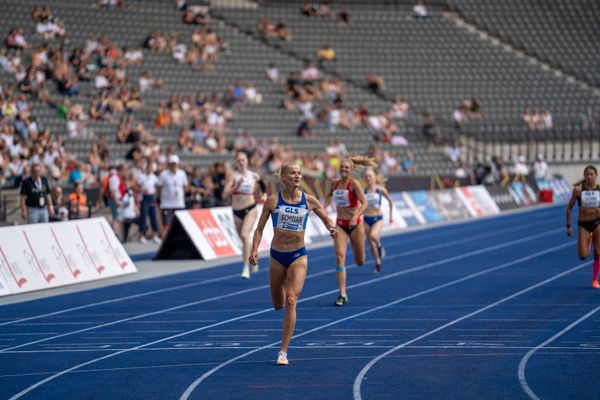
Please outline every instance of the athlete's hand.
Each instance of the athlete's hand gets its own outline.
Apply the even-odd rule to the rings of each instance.
[[[338,231],[336,227],[334,226],[332,226],[329,230],[330,236],[335,239],[338,235]]]
[[[259,259],[258,252],[256,251],[252,251],[250,255],[248,260],[251,265],[257,265],[258,263],[258,257]]]
[[[394,220],[392,215],[390,215],[389,223],[391,224],[395,221]]]
[[[568,227],[567,230],[567,234],[570,238],[572,236],[573,232],[572,227]]]
[[[354,227],[354,226],[358,225],[358,218],[355,216],[350,219],[349,224],[350,227]]]

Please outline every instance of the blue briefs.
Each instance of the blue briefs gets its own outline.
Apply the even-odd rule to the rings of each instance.
[[[307,252],[305,247],[289,252],[282,252],[275,250],[271,247],[270,252],[271,257],[287,269],[294,261],[303,256],[307,256]]]
[[[380,216],[363,216],[363,219],[366,224],[370,227],[371,227],[376,223],[383,220],[383,215],[378,215]]]

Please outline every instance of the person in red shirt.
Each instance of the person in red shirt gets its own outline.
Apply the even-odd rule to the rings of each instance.
[[[341,307],[349,301],[346,290],[346,270],[345,265],[348,242],[349,240],[355,256],[355,263],[361,267],[365,261],[365,231],[362,222],[362,215],[368,206],[361,183],[351,178],[351,174],[357,164],[372,167],[378,166],[373,158],[356,156],[341,161],[339,168],[341,178],[334,182],[331,190],[325,199],[324,206],[325,210],[333,200],[337,210],[336,225],[340,234],[334,240],[334,245],[336,257],[336,275],[340,293],[334,304]]]

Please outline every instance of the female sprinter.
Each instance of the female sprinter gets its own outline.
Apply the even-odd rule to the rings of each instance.
[[[323,222],[333,238],[337,237],[337,231],[333,223],[327,216],[317,199],[299,190],[302,175],[299,167],[294,164],[287,164],[282,167],[280,175],[282,186],[281,192],[271,195],[266,201],[253,237],[252,248],[249,259],[250,264],[256,265],[258,261],[258,248],[262,238],[264,228],[270,215],[272,215],[274,235],[271,245],[270,278],[270,284],[272,303],[275,309],[279,310],[285,306],[281,346],[278,356],[277,365],[288,365],[287,350],[294,330],[296,319],[296,305],[304,284],[307,271],[307,254],[304,245],[304,236],[309,212],[313,210]]]
[[[384,185],[384,179],[382,175],[377,174],[373,168],[367,168],[364,173],[364,177],[366,182],[366,186],[364,191],[366,200],[368,206],[364,214],[365,231],[373,257],[375,261],[375,273],[379,274],[381,271],[381,260],[385,255],[385,251],[380,242],[380,235],[384,224],[382,211],[381,209],[382,197],[386,198],[389,204],[389,222],[393,223],[393,202],[387,190]]]
[[[596,184],[597,170],[594,166],[589,165],[584,168],[584,179],[575,185],[572,196],[567,206],[566,219],[567,235],[572,237],[571,216],[571,211],[576,201],[579,207],[578,226],[578,255],[583,260],[589,256],[590,248],[590,241],[593,240],[594,256],[592,282],[592,287],[600,290],[600,285],[598,281],[598,277],[600,270],[600,185]]]
[[[324,203],[325,210],[332,201],[336,204],[337,214],[336,226],[340,228],[338,236],[334,240],[334,245],[336,257],[336,275],[340,293],[334,304],[341,307],[349,301],[346,290],[346,276],[345,263],[348,240],[350,241],[354,254],[356,264],[361,267],[365,261],[365,234],[362,222],[362,216],[368,205],[362,188],[359,182],[352,179],[351,174],[356,164],[372,167],[376,167],[375,159],[359,156],[341,160],[339,168],[341,178],[334,183],[332,189],[327,196]]]
[[[223,198],[231,195],[231,203],[233,211],[236,230],[242,242],[242,255],[244,264],[241,276],[244,279],[250,279],[250,269],[248,263],[248,257],[250,253],[251,242],[250,241],[250,233],[258,216],[254,194],[258,184],[264,195],[266,189],[259,174],[248,169],[248,157],[246,153],[242,151],[238,151],[236,155],[236,167],[233,174],[229,174],[224,185]],[[258,263],[251,268],[253,273],[258,272]]]

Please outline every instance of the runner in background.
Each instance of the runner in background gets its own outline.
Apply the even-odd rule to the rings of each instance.
[[[223,193],[224,199],[231,195],[231,202],[236,230],[242,243],[242,251],[243,267],[241,275],[243,279],[250,279],[250,270],[248,262],[250,253],[251,244],[250,233],[257,219],[257,212],[255,196],[254,195],[258,185],[260,188],[262,197],[265,198],[266,187],[258,173],[248,169],[248,157],[246,153],[239,150],[236,154],[236,166],[235,171],[227,176]],[[252,265],[252,273],[258,272],[258,264]]]
[[[367,206],[363,216],[365,224],[365,231],[373,257],[375,261],[375,273],[379,274],[381,271],[381,261],[385,254],[385,250],[381,244],[380,237],[382,229],[384,225],[382,209],[381,210],[382,197],[385,197],[389,205],[389,223],[393,223],[393,201],[384,185],[385,179],[382,175],[378,174],[373,168],[367,168],[364,173],[364,178],[366,182],[366,186],[364,190]]]
[[[345,265],[348,241],[350,241],[354,254],[356,264],[361,267],[365,261],[365,233],[362,221],[362,215],[367,208],[367,204],[363,189],[359,182],[352,179],[351,174],[357,164],[375,168],[377,164],[373,158],[358,156],[344,159],[340,162],[339,170],[341,178],[334,183],[324,202],[325,210],[333,200],[336,207],[337,213],[336,225],[339,232],[338,236],[334,239],[334,245],[336,257],[336,276],[340,293],[334,304],[336,306],[342,306],[349,301],[346,289],[346,269]]]
[[[294,164],[287,164],[282,167],[280,174],[282,186],[281,192],[269,196],[265,203],[256,229],[254,233],[249,260],[250,265],[258,265],[258,249],[262,239],[264,228],[270,215],[272,219],[274,234],[271,244],[270,275],[270,284],[272,303],[277,311],[285,306],[281,346],[277,360],[277,365],[288,365],[287,353],[289,343],[292,337],[296,321],[296,305],[304,284],[307,272],[307,254],[304,243],[305,231],[309,213],[312,210],[323,222],[334,240],[338,233],[333,223],[327,216],[317,199],[299,190],[302,175],[299,167]]]
[[[566,224],[568,236],[572,236],[573,232],[571,224],[571,214],[574,204],[577,203],[579,207],[578,226],[578,255],[583,261],[589,256],[591,244],[593,240],[594,255],[592,281],[592,287],[600,290],[600,285],[598,281],[598,276],[600,271],[600,186],[596,182],[597,174],[597,170],[594,166],[590,165],[585,167],[583,180],[575,184],[572,196],[567,206],[566,215]]]

